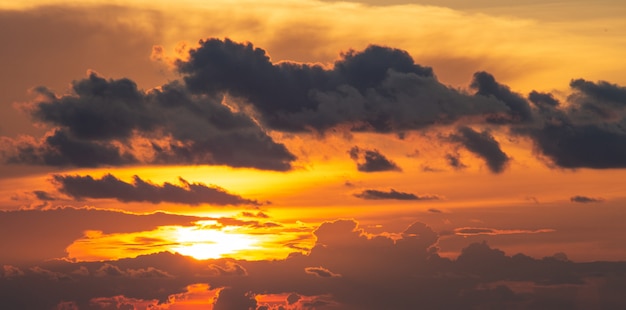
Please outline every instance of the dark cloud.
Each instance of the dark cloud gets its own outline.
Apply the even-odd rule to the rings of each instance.
[[[537,152],[550,160],[556,166],[566,168],[591,168],[598,169],[626,167],[626,117],[625,112],[626,104],[625,88],[617,85],[602,81],[595,83],[580,79],[570,82],[573,92],[567,99],[568,105],[564,106],[560,105],[554,106],[547,94],[539,94],[535,99],[539,104],[541,118],[539,123],[531,126],[511,128],[513,133],[525,135],[533,140]]]
[[[57,129],[52,134],[45,137],[39,143],[26,140],[15,140],[12,146],[13,150],[4,150],[5,161],[10,164],[21,163],[38,165],[57,166],[94,167],[103,166],[120,166],[139,163],[133,155],[123,151],[117,146],[109,142],[103,141],[90,141],[77,139],[61,129]]]
[[[98,180],[90,176],[53,175],[53,179],[61,192],[77,199],[88,198],[100,199],[107,198],[116,199],[123,202],[147,202],[154,203],[169,202],[192,205],[206,204],[221,205],[239,205],[243,204],[260,205],[257,201],[245,199],[240,196],[228,193],[224,189],[214,186],[207,186],[201,183],[191,183],[179,177],[180,185],[176,185],[166,182],[162,185],[158,185],[147,182],[135,175],[131,184],[118,179],[111,174],[107,174]]]
[[[434,195],[423,195],[419,196],[411,193],[399,192],[391,188],[390,191],[382,191],[369,189],[353,195],[356,197],[368,200],[392,199],[397,200],[437,200],[441,197]]]
[[[455,169],[463,169],[467,167],[466,165],[461,162],[459,154],[447,154],[446,153],[445,158],[449,166],[453,167]]]
[[[15,141],[10,152],[4,156],[7,162],[62,166],[94,167],[99,166],[116,166],[141,163],[148,164],[210,164],[284,171],[290,169],[295,156],[289,152],[283,144],[277,143],[249,116],[242,112],[235,112],[223,104],[221,96],[191,95],[181,83],[173,82],[149,91],[139,90],[134,82],[128,79],[106,80],[92,71],[87,78],[74,82],[71,94],[57,96],[45,88],[37,88],[41,98],[27,108],[35,119],[56,127],[53,134],[40,141]],[[135,150],[139,139],[148,139],[153,142],[141,151]]]
[[[432,208],[431,208],[427,210],[428,212],[433,213],[442,213],[444,212],[438,209]]]
[[[53,201],[57,199],[56,197],[45,191],[35,190],[37,191],[33,191],[33,194],[35,194],[36,198],[43,201]]]
[[[357,163],[357,167],[358,171],[365,172],[399,171],[401,171],[401,168],[381,154],[378,150],[374,150],[362,149],[356,146],[349,150],[349,154],[352,159]]]
[[[606,201],[602,198],[597,198],[585,196],[577,195],[570,198],[570,201],[576,203],[590,203],[603,202]]]
[[[249,43],[237,43],[230,40],[207,39],[200,42],[200,47],[191,51],[189,61],[178,61],[178,68],[189,88],[196,93],[212,94],[216,92],[226,92],[237,97],[244,98],[259,111],[263,123],[272,128],[285,131],[302,131],[310,129],[321,131],[340,124],[348,124],[355,130],[369,130],[384,132],[423,128],[436,123],[449,123],[463,116],[502,112],[508,109],[506,105],[496,100],[467,96],[438,82],[431,69],[416,64],[406,51],[388,47],[372,45],[361,51],[350,51],[343,53],[330,70],[317,65],[297,64],[288,62],[272,63],[269,56],[264,50]]]
[[[590,168],[601,169],[626,167],[626,132],[622,125],[609,123],[587,124],[576,124],[566,119],[566,121],[546,123],[542,128],[524,129],[522,133],[532,138],[539,153],[543,154],[559,167],[568,168]]]
[[[584,80],[585,79],[575,79],[570,82],[570,87],[586,96],[586,99],[598,101],[621,107],[626,107],[626,88],[621,86],[604,81],[600,81],[596,83]]]
[[[489,120],[496,123],[503,122],[527,122],[533,119],[532,111],[527,101],[520,95],[511,91],[506,85],[499,84],[492,75],[486,72],[476,72],[470,85],[474,90],[475,88],[477,96],[492,97],[504,103],[510,110],[509,114],[506,118],[501,115],[491,117]]]
[[[468,127],[459,127],[456,134],[451,135],[451,139],[456,142],[461,143],[466,148],[473,153],[484,159],[491,172],[496,173],[501,173],[505,168],[510,159],[501,149],[499,144],[488,131],[478,132]]]
[[[531,93],[529,93],[528,99],[536,106],[543,109],[553,108],[559,106],[560,102],[556,99],[555,99],[553,95],[549,93],[544,93],[538,92],[533,90]]]

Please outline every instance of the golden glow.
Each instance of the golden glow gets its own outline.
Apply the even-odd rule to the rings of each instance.
[[[181,254],[199,259],[212,259],[224,257],[232,255],[241,250],[246,250],[257,249],[256,242],[252,236],[243,234],[229,233],[217,230],[204,229],[196,227],[179,227],[175,233],[175,240],[179,245],[171,248],[172,250]]]

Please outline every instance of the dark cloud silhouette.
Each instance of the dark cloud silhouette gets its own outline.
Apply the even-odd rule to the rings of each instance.
[[[290,169],[295,156],[289,152],[283,144],[277,143],[245,113],[233,111],[221,103],[222,97],[189,94],[185,87],[176,81],[149,91],[139,90],[134,82],[128,79],[106,80],[92,71],[87,78],[73,82],[71,94],[59,96],[44,88],[38,88],[41,99],[27,107],[35,119],[56,127],[53,134],[38,142],[30,141],[14,141],[13,150],[4,155],[7,162],[63,166],[93,167],[102,166],[116,166],[141,163],[148,164],[214,164],[282,171]],[[133,151],[133,139],[149,139],[153,142],[143,152]]]
[[[556,107],[560,105],[560,102],[556,99],[555,99],[553,95],[549,93],[544,93],[538,92],[533,90],[533,91],[529,93],[528,99],[536,106],[543,109]]]
[[[575,79],[570,82],[570,88],[579,91],[586,96],[586,99],[598,101],[621,107],[626,107],[626,88],[621,86],[604,81],[600,81],[596,83],[584,80],[585,79]]]
[[[626,131],[620,123],[590,123],[582,124],[576,123],[568,116],[560,114],[560,119],[546,122],[539,128],[532,128],[516,129],[516,131],[532,138],[538,152],[550,159],[555,165],[565,168],[588,168],[601,169],[626,167]]]
[[[374,150],[362,149],[356,146],[349,150],[349,154],[352,159],[357,163],[357,167],[358,171],[365,172],[399,171],[401,171],[401,168],[381,154],[378,150]]]
[[[240,196],[228,193],[224,189],[214,186],[207,186],[201,183],[191,183],[179,177],[180,185],[176,185],[166,182],[161,186],[144,181],[139,176],[134,176],[131,184],[118,179],[110,174],[108,174],[99,179],[88,176],[53,175],[53,181],[59,186],[59,191],[76,199],[89,198],[99,199],[106,198],[116,199],[123,202],[147,202],[154,203],[169,202],[192,205],[206,204],[219,205],[239,205],[243,204],[256,205],[261,204],[254,200],[245,199]]]
[[[20,139],[13,141],[10,150],[5,150],[4,155],[6,163],[21,163],[38,165],[59,166],[94,167],[103,166],[120,166],[139,163],[136,157],[133,155],[123,151],[117,146],[107,141],[91,141],[78,139],[70,135],[64,129],[57,129],[52,134],[45,137],[39,142],[35,142],[28,140]]]
[[[445,158],[449,166],[453,167],[455,169],[463,169],[467,167],[466,165],[461,162],[459,154],[446,154]]]
[[[423,128],[436,123],[448,123],[466,115],[503,112],[508,109],[506,105],[496,100],[467,96],[438,82],[431,69],[416,64],[406,51],[388,47],[372,45],[361,51],[350,51],[343,53],[330,70],[317,65],[297,64],[288,62],[272,63],[269,56],[264,50],[249,43],[237,43],[230,40],[207,39],[200,41],[200,47],[191,51],[189,61],[178,61],[178,68],[189,88],[196,93],[212,94],[216,92],[225,92],[245,99],[259,111],[263,123],[272,128],[285,131],[302,131],[310,129],[321,131],[340,124],[348,124],[355,130],[369,130],[384,132]]]
[[[566,168],[588,168],[601,169],[626,167],[626,131],[624,126],[626,122],[625,114],[626,92],[624,87],[602,81],[596,83],[577,78],[570,83],[573,92],[567,99],[569,105],[565,106],[555,104],[549,94],[539,94],[530,99],[539,107],[540,113],[539,123],[534,125],[512,128],[512,132],[530,137],[534,142],[537,152],[550,160],[556,166]]]
[[[570,201],[576,203],[590,203],[603,202],[606,201],[602,198],[597,198],[585,196],[577,195],[570,198]]]
[[[476,72],[470,85],[474,90],[475,88],[477,96],[492,97],[504,103],[510,110],[509,114],[506,118],[501,115],[492,116],[489,120],[496,123],[505,122],[527,122],[533,119],[532,111],[527,101],[520,95],[511,91],[506,85],[499,84],[491,74],[484,72]]]
[[[33,194],[35,194],[36,198],[43,201],[53,201],[57,199],[56,197],[45,191],[35,190],[37,191],[33,191]]]
[[[468,127],[459,127],[456,134],[451,135],[452,140],[461,144],[470,151],[475,154],[484,159],[491,172],[496,173],[501,173],[505,168],[510,159],[501,149],[499,144],[488,131],[478,132]]]
[[[419,196],[411,193],[399,192],[391,188],[389,191],[382,191],[369,189],[363,191],[359,193],[354,194],[355,197],[364,199],[369,200],[392,199],[397,200],[437,200],[441,197],[434,195],[423,195]]]

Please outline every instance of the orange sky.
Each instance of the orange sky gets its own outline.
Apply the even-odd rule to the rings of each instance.
[[[4,253],[0,255],[0,289],[18,292],[8,279],[43,275],[58,280],[61,274],[94,286],[95,295],[74,300],[58,291],[47,305],[86,308],[110,303],[185,309],[208,306],[217,309],[237,309],[237,302],[252,302],[261,309],[360,309],[364,306],[344,289],[367,278],[343,261],[380,248],[396,253],[370,259],[373,264],[401,263],[406,243],[459,264],[482,244],[511,257],[519,252],[538,260],[563,252],[571,262],[626,261],[624,217],[626,162],[626,63],[622,60],[626,47],[626,6],[618,1],[535,2],[398,1],[394,4],[375,1],[183,1],[174,5],[165,1],[81,1],[0,2],[0,40],[12,47],[0,49],[0,65],[8,74],[0,75],[0,223]],[[160,291],[97,291],[106,281],[100,276],[116,274],[135,279],[157,276]],[[334,281],[325,291],[321,282],[289,291],[272,282],[263,287],[257,278],[274,271],[287,281],[302,281],[291,273],[295,268],[315,280]],[[528,284],[539,293],[540,280],[516,278],[517,284],[504,284],[511,291]],[[483,291],[511,277],[477,283],[472,289]],[[588,280],[584,284],[594,288],[605,279]],[[592,298],[578,305],[597,305]]]

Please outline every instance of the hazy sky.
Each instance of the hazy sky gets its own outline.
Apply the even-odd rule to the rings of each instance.
[[[0,2],[0,84],[0,258],[0,300],[10,309],[464,309],[485,307],[527,309],[617,309],[626,307],[621,291],[626,283],[625,181],[626,173],[626,62],[626,6],[619,1],[363,1],[343,2],[303,0],[265,1],[167,1],[44,1]]]

